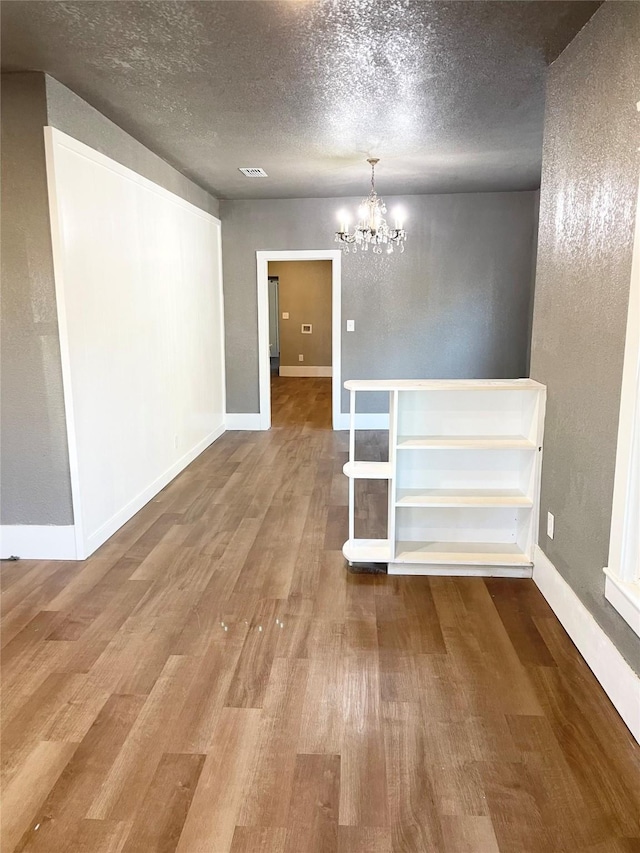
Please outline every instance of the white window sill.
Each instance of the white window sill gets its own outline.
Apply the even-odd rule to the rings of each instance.
[[[605,597],[631,627],[634,632],[640,636],[640,582],[626,582],[622,580],[607,567],[604,571],[606,576],[605,587]]]

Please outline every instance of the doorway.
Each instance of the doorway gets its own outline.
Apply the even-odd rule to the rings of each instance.
[[[313,425],[318,428],[331,428],[332,331],[332,287],[331,260],[268,261],[269,296],[271,391],[271,413],[273,426]]]
[[[271,381],[273,375],[277,379],[325,380],[324,384],[330,384],[331,422],[333,429],[340,429],[340,399],[341,373],[340,369],[341,319],[341,252],[337,250],[321,251],[257,252],[257,282],[260,396],[260,429],[269,429],[271,425]],[[297,274],[292,273],[296,268],[284,266],[285,262],[314,262],[323,261],[327,287],[330,280],[330,298],[324,302],[324,321],[310,316],[311,306],[305,306],[304,293],[299,293],[288,309],[285,303],[290,297],[294,279],[305,280],[302,268],[297,268]],[[306,266],[305,274],[313,272],[320,278],[321,267]],[[276,312],[278,317],[277,333],[274,324]],[[323,395],[318,394],[318,406]]]

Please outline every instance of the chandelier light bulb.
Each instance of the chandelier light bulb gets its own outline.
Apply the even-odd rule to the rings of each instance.
[[[395,246],[400,252],[404,252],[404,245],[407,236],[403,226],[405,217],[404,211],[399,207],[394,208],[394,228],[389,227],[384,217],[387,211],[384,200],[378,197],[375,187],[375,167],[379,160],[371,158],[367,161],[371,167],[371,190],[367,198],[363,199],[357,211],[357,223],[353,231],[349,233],[350,218],[345,210],[339,211],[338,216],[340,224],[340,230],[335,233],[335,240],[341,244],[347,252],[360,250],[368,251],[370,243],[374,254],[382,254],[385,245],[387,254],[392,254]]]
[[[404,209],[400,206],[396,206],[392,212],[394,220],[394,227],[397,229],[403,229],[404,224],[406,217]]]
[[[341,209],[337,215],[338,220],[340,224],[340,233],[346,233],[348,229],[351,219],[350,215],[347,210]]]

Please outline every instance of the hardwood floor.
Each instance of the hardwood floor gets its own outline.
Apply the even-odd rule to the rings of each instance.
[[[273,429],[267,433],[226,433],[85,563],[3,563],[3,850],[45,853],[315,853],[389,853],[399,851],[462,853],[638,853],[640,849],[640,750],[531,581],[401,577],[347,572],[340,548],[346,536],[346,434],[330,432],[330,379],[275,379]],[[360,525],[380,525],[385,490],[371,480]],[[386,453],[378,435],[367,434],[364,449],[374,460]]]

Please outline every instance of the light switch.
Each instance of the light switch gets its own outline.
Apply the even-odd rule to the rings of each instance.
[[[347,320],[346,323],[346,328],[347,332],[351,332],[355,331],[355,321],[353,320]]]
[[[555,538],[554,537],[555,520],[554,516],[551,512],[547,512],[547,536],[551,539]]]
[[[282,319],[284,320],[288,320],[289,318],[289,312],[283,312],[282,315]]]

